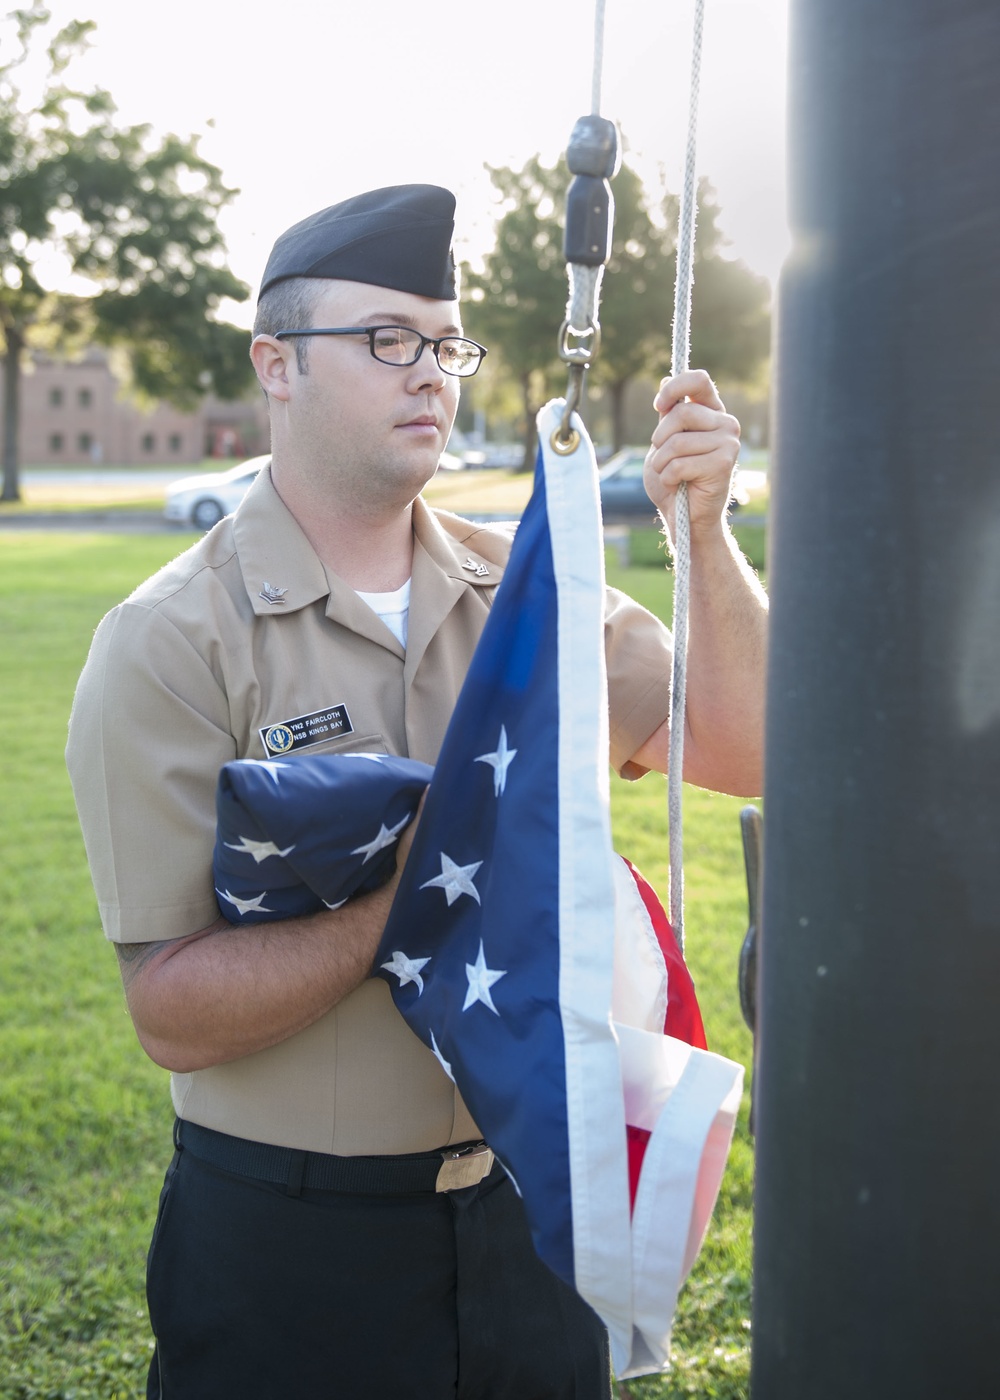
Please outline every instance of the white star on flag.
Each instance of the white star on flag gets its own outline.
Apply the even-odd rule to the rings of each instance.
[[[481,1002],[496,1015],[500,1015],[491,998],[490,988],[506,974],[506,970],[490,970],[486,963],[483,943],[481,939],[479,953],[475,964],[466,964],[466,971],[468,979],[468,989],[462,1011],[468,1010],[475,1002]]]
[[[496,751],[476,757],[474,761],[491,764],[494,770],[494,780],[495,796],[499,796],[504,791],[507,772],[508,768],[518,750],[508,748],[505,725],[501,725],[499,741]]]
[[[423,884],[418,888],[441,887],[445,892],[449,908],[462,893],[467,894],[474,898],[477,903],[481,903],[480,896],[473,883],[472,878],[484,862],[480,861],[464,866],[458,866],[446,853],[440,852],[442,873]]]
[[[229,848],[250,855],[258,865],[269,856],[285,857],[294,849],[294,845],[280,850],[274,842],[257,841],[242,835],[239,843],[224,843]]]
[[[445,1073],[452,1082],[455,1082],[450,1063],[446,1061],[436,1042],[433,1031],[431,1033],[431,1050],[437,1060]]]
[[[400,833],[412,818],[409,813],[389,830],[383,823],[378,833],[371,842],[353,849],[351,854],[362,854],[364,858],[363,863],[367,863],[378,852],[392,845]]]
[[[416,984],[418,989],[418,995],[423,993],[424,987],[423,979],[420,974],[422,970],[429,962],[431,958],[411,959],[399,949],[393,952],[391,960],[382,964],[381,967],[397,976],[401,987],[411,982]]]
[[[249,912],[267,913],[274,912],[265,906],[262,901],[267,897],[267,891],[250,900],[243,900],[226,891],[216,890],[216,894],[234,906],[241,916]]]

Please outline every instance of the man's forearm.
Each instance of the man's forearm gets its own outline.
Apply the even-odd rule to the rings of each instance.
[[[242,1057],[274,1045],[312,1024],[369,976],[398,882],[395,878],[378,892],[352,900],[342,908],[306,917],[236,928],[222,921],[187,938],[151,945],[127,945],[118,952],[129,1008],[140,1042],[153,1061],[176,1072],[188,1072]]]
[[[687,723],[685,777],[699,785],[750,797],[762,791],[767,639],[767,597],[727,526],[692,536],[689,638],[686,709]]]
[[[720,791],[756,796],[762,787],[767,598],[742,556],[724,518],[739,450],[739,423],[726,412],[717,390],[703,370],[687,370],[661,383],[653,404],[660,416],[644,466],[644,484],[673,538],[677,491],[686,483],[690,519],[691,567],[684,778]],[[669,725],[663,723],[632,759],[637,766],[666,771],[669,753]]]

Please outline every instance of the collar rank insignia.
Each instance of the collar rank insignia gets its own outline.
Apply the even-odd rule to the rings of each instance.
[[[282,604],[285,602],[285,596],[288,590],[285,588],[279,588],[264,580],[259,596],[271,605]]]
[[[489,575],[489,568],[484,564],[478,563],[469,555],[466,560],[462,565],[462,568],[475,573],[477,577],[485,577]]]

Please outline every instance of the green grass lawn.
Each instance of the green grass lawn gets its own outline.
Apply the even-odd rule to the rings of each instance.
[[[166,1075],[144,1058],[127,1019],[113,951],[104,944],[62,757],[72,692],[100,615],[194,536],[5,534],[0,540],[0,727],[6,738],[4,796],[0,811],[0,900],[4,929],[0,959],[0,1400],[130,1400],[143,1395],[150,1345],[143,1293],[144,1258],[169,1145],[171,1117]],[[674,1335],[674,1369],[669,1375],[630,1383],[634,1397],[744,1397],[748,1388],[751,1156],[744,1109],[723,1192],[707,1244],[681,1299]],[[689,788],[686,809],[687,943],[712,1047],[747,1064],[751,1046],[739,1014],[735,982],[737,954],[747,920],[736,801]],[[634,785],[614,781],[613,810],[616,842],[665,896],[667,860],[665,781],[652,775]],[[634,568],[608,574],[656,612],[668,613],[670,578],[662,568]]]
[[[0,502],[0,517],[15,517],[37,511],[61,513],[91,510],[111,511],[162,510],[164,497],[161,467],[133,468],[110,484],[96,485],[87,479],[90,469],[80,468],[77,481],[72,469],[63,469],[61,479],[55,483],[37,483],[29,471],[21,481],[22,499],[18,502]],[[530,497],[533,475],[504,469],[441,471],[427,484],[424,494],[431,504],[459,513],[486,515],[520,514]],[[233,463],[209,461],[173,468],[177,478],[224,470]]]

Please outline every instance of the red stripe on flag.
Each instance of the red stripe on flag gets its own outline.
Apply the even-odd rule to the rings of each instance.
[[[624,858],[650,919],[667,968],[668,1003],[663,1032],[700,1049],[707,1049],[707,1041],[693,981],[679,948],[671,924],[654,889],[630,861]],[[650,1137],[650,1131],[628,1125],[627,1130],[627,1144],[630,1202],[633,1207],[646,1148]]]

